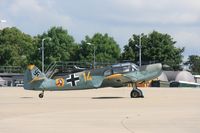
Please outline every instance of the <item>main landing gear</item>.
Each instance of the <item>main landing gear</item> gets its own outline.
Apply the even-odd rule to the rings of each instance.
[[[44,90],[39,94],[39,98],[43,98],[44,96]]]
[[[141,90],[137,88],[136,84],[133,84],[133,88],[130,94],[130,97],[133,98],[144,98],[143,94]]]

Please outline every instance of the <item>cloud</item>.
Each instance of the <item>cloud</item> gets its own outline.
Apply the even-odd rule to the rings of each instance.
[[[114,11],[111,17],[112,18],[117,21],[137,23],[147,24],[168,25],[176,25],[178,24],[183,25],[199,23],[200,21],[200,13],[199,15],[200,9],[200,1],[196,0],[191,1],[185,0],[175,0],[177,1],[171,0],[166,1],[150,0],[116,0],[114,3]]]
[[[200,33],[199,31],[195,32],[194,31],[192,32],[184,31],[181,31],[177,32],[174,36],[178,41],[178,42],[177,46],[179,47],[183,47],[183,45],[186,49],[185,54],[186,56],[194,54],[200,54],[199,49],[200,39],[199,35]]]
[[[71,25],[71,19],[68,15],[64,14],[59,14],[53,6],[54,1],[49,1],[45,3],[43,3],[37,0],[14,0],[10,6],[9,4],[9,10],[13,18],[15,18],[17,21],[16,26],[19,27],[28,33],[37,34],[39,30],[40,31],[44,31],[48,29],[49,27],[54,26],[62,26],[66,28],[66,27]]]
[[[0,15],[1,16],[8,21],[9,25],[16,26],[25,32],[32,35],[39,34],[47,30],[52,26],[62,26],[69,30],[79,43],[86,35],[92,35],[97,32],[107,33],[115,38],[122,48],[127,43],[129,38],[134,33],[138,34],[143,33],[147,34],[155,30],[163,33],[167,33],[171,35],[177,43],[176,46],[186,48],[185,55],[192,54],[192,50],[194,54],[200,54],[200,51],[195,50],[199,48],[200,41],[198,36],[200,35],[200,0],[194,0],[190,1],[186,0],[146,0],[100,0],[102,1],[86,0],[82,1],[78,0],[27,0],[0,0]]]
[[[30,1],[24,0],[17,0],[13,1],[13,2],[10,7],[12,14],[17,16],[21,14],[22,12],[25,13],[29,12],[29,13],[33,12],[38,13],[40,13],[44,11],[44,8],[40,5],[38,1],[34,0],[28,0]]]

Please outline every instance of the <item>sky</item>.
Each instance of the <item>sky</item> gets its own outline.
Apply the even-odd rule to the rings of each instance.
[[[103,33],[107,33],[115,39],[122,49],[127,43],[132,34],[142,34],[140,33],[148,34],[155,30],[162,33],[166,33],[172,36],[175,42],[177,40],[176,47],[185,47],[184,55],[186,60],[188,55],[200,55],[200,0],[97,0],[33,0],[0,0],[0,20],[6,20],[6,23],[0,23],[1,28],[10,27],[15,26],[24,32],[33,36],[47,31],[53,26],[61,26],[68,30],[69,34],[73,36],[78,43],[85,38],[86,35],[92,36],[93,34],[98,32]]]

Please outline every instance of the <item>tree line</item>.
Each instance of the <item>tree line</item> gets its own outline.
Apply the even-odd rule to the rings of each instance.
[[[58,61],[84,61],[91,62],[93,61],[94,51],[95,49],[96,62],[114,62],[127,60],[135,62],[138,62],[138,49],[139,39],[141,35],[142,52],[142,64],[149,63],[159,62],[171,66],[175,70],[181,69],[181,65],[183,56],[184,48],[179,48],[175,47],[176,42],[170,35],[161,33],[154,31],[146,35],[144,34],[140,35],[134,34],[131,36],[127,43],[121,52],[119,45],[115,40],[115,39],[107,34],[96,33],[92,36],[86,35],[84,40],[79,43],[76,42],[73,36],[69,34],[67,30],[61,27],[52,27],[46,32],[40,35],[34,36],[29,35],[21,31],[15,27],[0,29],[0,66],[21,66],[22,68],[26,68],[27,64],[35,64],[41,68],[41,47],[42,39],[49,37],[52,40],[46,39],[45,42],[45,64],[47,65],[53,62]],[[192,64],[194,60],[193,58],[187,62],[193,70],[198,71]]]

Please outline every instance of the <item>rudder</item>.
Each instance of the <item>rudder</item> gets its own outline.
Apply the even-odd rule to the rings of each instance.
[[[35,65],[28,65],[27,69],[24,74],[24,89],[33,89],[34,85],[33,83],[37,81],[40,81],[46,79],[46,78],[45,74],[40,71]]]

